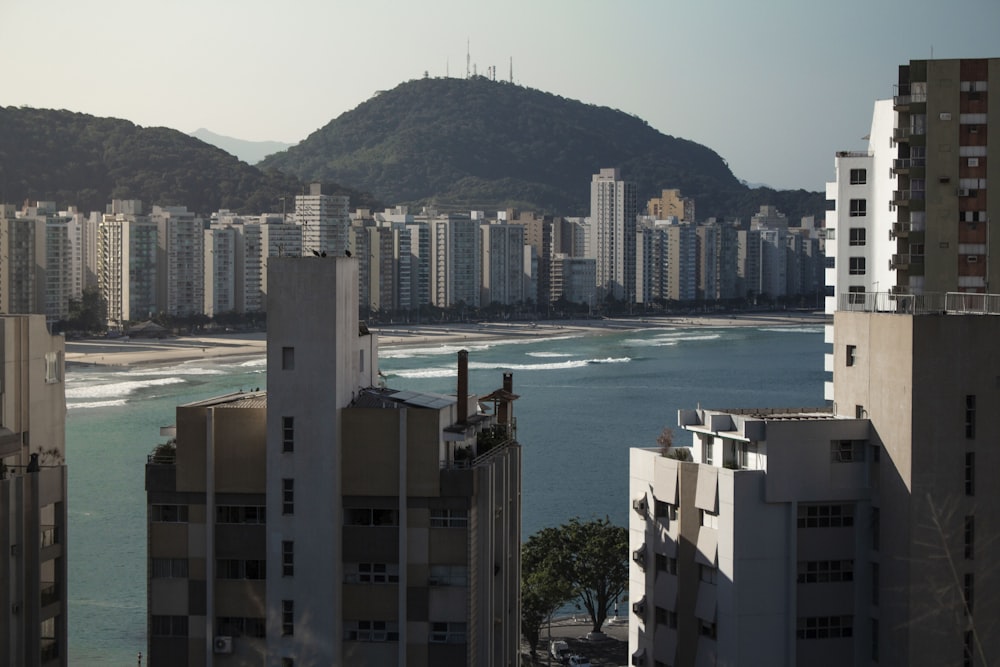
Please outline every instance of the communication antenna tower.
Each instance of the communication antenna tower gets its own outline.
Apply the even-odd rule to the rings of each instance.
[[[509,61],[509,81],[512,85],[514,81],[513,78],[513,73],[512,56],[510,56]]]
[[[470,79],[470,64],[471,60],[470,51],[470,41],[467,37],[467,56],[466,60],[467,62],[466,75],[466,79]]]

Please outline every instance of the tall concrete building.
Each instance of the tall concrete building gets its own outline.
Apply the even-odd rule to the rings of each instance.
[[[176,449],[161,445],[151,457],[146,472],[149,509],[149,665],[516,665],[519,649],[520,448],[515,439],[512,382],[506,374],[502,388],[483,398],[469,394],[467,361],[460,355],[456,396],[430,395],[379,387],[377,340],[358,321],[357,258],[273,258],[269,278],[268,391],[230,395],[178,407]],[[480,403],[493,405],[492,413],[481,410]]]
[[[1000,460],[989,444],[997,439],[996,427],[981,417],[1000,407],[995,389],[1000,367],[989,351],[1000,332],[1000,295],[972,304],[966,295],[954,294],[943,313],[935,299],[908,298],[907,312],[875,312],[871,306],[887,299],[847,300],[834,317],[836,348],[832,408],[679,410],[678,424],[692,434],[691,463],[664,456],[657,450],[632,450],[630,484],[631,616],[629,649],[634,664],[850,665],[991,665],[1000,660],[1000,580],[995,576],[1000,543],[987,537],[998,531],[1000,491],[987,481]]]
[[[347,196],[322,194],[322,187],[320,183],[311,183],[309,189],[309,194],[296,196],[294,222],[301,227],[302,233],[303,254],[324,253],[332,255],[344,255],[348,247],[348,232],[350,225],[349,200]]]
[[[205,282],[204,247],[204,221],[184,206],[154,206],[149,218],[157,226],[157,305],[159,311],[175,317],[184,317],[202,313],[204,305]]]
[[[687,197],[683,197],[679,189],[663,189],[660,197],[648,200],[646,209],[649,216],[658,220],[664,220],[674,217],[680,221],[692,223],[696,221],[695,212],[695,199]]]
[[[480,225],[482,252],[481,305],[487,306],[495,302],[506,305],[515,305],[523,302],[525,298],[525,277],[526,273],[524,263],[525,227],[518,224],[511,224],[505,221],[493,221]]]
[[[605,168],[592,177],[591,188],[590,241],[587,256],[596,258],[598,298],[602,299],[609,295],[619,300],[634,302],[636,295],[636,225],[637,208],[635,183],[622,180],[619,168]]]
[[[452,215],[438,215],[429,220],[430,259],[429,274],[431,303],[436,306],[446,308],[462,302],[469,306],[480,306],[482,248],[480,237],[480,220]]]
[[[67,662],[67,473],[65,462],[65,422],[64,345],[62,337],[48,334],[44,315],[11,315],[0,317],[0,457],[0,664],[33,667],[66,666]]]
[[[98,288],[106,304],[108,328],[122,331],[127,323],[147,319],[159,312],[157,297],[158,230],[156,224],[140,213],[128,212],[114,212],[104,215],[97,229],[97,254]],[[128,206],[129,211],[142,210],[134,206]]]

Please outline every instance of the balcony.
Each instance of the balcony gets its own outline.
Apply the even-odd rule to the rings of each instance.
[[[891,227],[890,236],[891,239],[908,237],[911,229],[911,223],[907,222],[894,222]]]
[[[894,95],[893,100],[894,111],[914,111],[913,107],[926,104],[927,98],[926,93],[913,93],[902,95]]]
[[[1000,294],[968,293],[951,292],[943,293],[909,294],[901,293],[895,287],[892,292],[866,293],[863,299],[858,299],[856,294],[841,294],[837,310],[846,311],[890,313],[917,315],[961,314],[966,315],[1000,315]]]
[[[909,174],[919,176],[923,174],[925,165],[925,158],[920,157],[914,158],[901,158],[893,160],[892,171],[897,174]]]
[[[906,189],[893,191],[892,199],[892,203],[897,206],[910,206],[913,201],[923,203],[925,196],[925,190],[920,190]]]

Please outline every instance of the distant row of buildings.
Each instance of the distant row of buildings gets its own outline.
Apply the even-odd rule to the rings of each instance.
[[[181,206],[154,206],[148,212],[138,200],[113,200],[105,214],[57,209],[55,202],[41,202],[19,209],[7,204],[0,209],[0,313],[44,313],[50,322],[68,319],[71,301],[80,299],[86,288],[98,289],[107,304],[108,328],[118,329],[161,313],[175,317],[262,312],[266,309],[267,265],[273,256],[352,255],[359,259],[360,307],[366,312],[407,315],[425,306],[532,306],[544,309],[555,303],[597,306],[609,297],[628,303],[663,306],[668,302],[719,301],[804,294],[819,298],[824,268],[822,231],[807,218],[800,227],[790,227],[785,216],[772,207],[763,207],[747,226],[714,220],[696,223],[694,202],[672,189],[647,202],[648,215],[640,215],[635,199],[635,185],[622,180],[617,169],[605,169],[593,177],[590,218],[564,218],[507,210],[488,218],[481,210],[465,214],[441,213],[428,209],[413,214],[402,206],[376,213],[363,209],[349,212],[347,197],[324,195],[315,183],[308,194],[295,197],[294,213],[245,216],[222,210],[205,219]]]

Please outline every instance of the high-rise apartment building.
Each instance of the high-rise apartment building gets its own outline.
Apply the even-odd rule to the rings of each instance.
[[[159,311],[175,317],[184,317],[202,313],[204,305],[205,280],[204,267],[204,221],[184,206],[154,206],[149,219],[156,225],[158,235],[157,258],[157,303]]]
[[[65,464],[65,424],[64,345],[62,337],[48,334],[44,315],[9,315],[0,317],[0,447],[0,664],[46,667],[67,665],[67,470]]]
[[[587,256],[596,258],[598,299],[608,296],[628,302],[634,301],[636,296],[636,224],[637,208],[635,183],[622,180],[618,168],[605,168],[593,176],[591,184],[590,242]]]
[[[517,664],[519,649],[520,448],[514,436],[512,379],[506,374],[502,388],[479,400],[469,393],[467,361],[460,355],[456,396],[430,395],[379,387],[377,339],[358,322],[357,258],[273,258],[269,277],[268,390],[225,396],[178,407],[176,447],[159,446],[147,466],[150,546],[149,665],[479,665]],[[481,410],[480,401],[494,405],[492,414]]]
[[[512,305],[523,303],[525,296],[525,269],[524,265],[525,227],[517,224],[511,224],[505,221],[493,221],[480,225],[482,252],[481,304],[485,307],[493,303]]]
[[[982,417],[999,407],[995,389],[1000,368],[989,352],[1000,332],[999,296],[975,305],[954,295],[947,313],[912,299],[907,313],[870,312],[881,299],[871,299],[835,313],[834,401],[824,409],[679,410],[678,424],[692,434],[691,463],[665,456],[658,450],[631,450],[630,529],[630,649],[633,664],[885,665],[990,665],[1000,660],[1000,582],[994,574],[1000,543],[988,538],[997,531],[1000,491],[987,481],[1000,460],[989,444],[997,439],[996,427]]]
[[[429,220],[430,248],[430,283],[431,303],[441,308],[453,306],[461,302],[469,306],[478,306],[480,302],[482,248],[480,240],[480,220],[454,215],[438,215]]]
[[[350,226],[349,197],[340,195],[323,195],[321,183],[311,183],[309,189],[309,195],[296,195],[294,222],[301,227],[302,233],[303,254],[324,253],[343,256],[348,249],[348,231]]]
[[[695,222],[695,199],[687,197],[683,197],[679,189],[663,189],[660,197],[647,200],[647,214],[655,220],[666,220],[672,217],[685,222]]]

